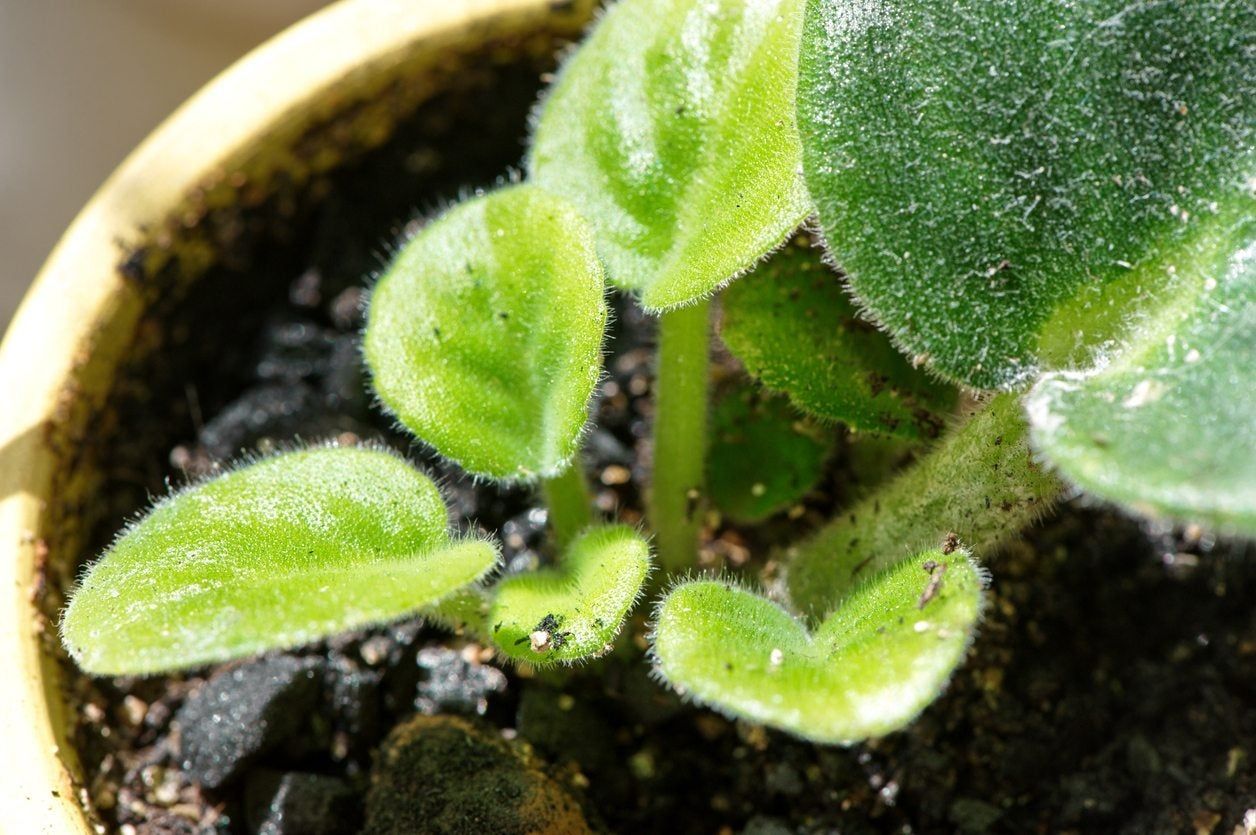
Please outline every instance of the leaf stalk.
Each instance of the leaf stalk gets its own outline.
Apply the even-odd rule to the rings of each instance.
[[[564,548],[582,531],[592,524],[591,498],[581,464],[577,457],[567,468],[557,475],[543,479],[541,486],[548,511],[549,523],[558,547]]]
[[[656,554],[665,574],[680,572],[695,564],[704,495],[708,416],[710,300],[703,300],[697,304],[665,312],[660,316],[659,326],[653,437],[653,477],[649,502],[649,515],[656,538]]]
[[[1061,481],[1038,464],[1032,451],[1018,393],[999,394],[940,441],[925,457],[816,532],[810,539],[790,549],[787,582],[795,609],[816,618],[824,616],[863,580],[917,553],[922,545],[935,543],[950,532],[979,554],[1020,531],[1049,508],[1063,490]]]

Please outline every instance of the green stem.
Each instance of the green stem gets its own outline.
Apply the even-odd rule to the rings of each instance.
[[[1036,464],[1028,443],[1028,431],[1017,394],[1000,394],[935,446],[917,464],[874,491],[791,551],[787,577],[791,598],[797,610],[822,617],[859,581],[940,542],[949,532],[957,534],[961,543],[977,552],[991,548],[1029,524],[1053,503],[1063,488],[1059,481]]]
[[[696,563],[707,447],[707,416],[709,377],[709,336],[710,302],[705,300],[698,304],[663,313],[659,320],[657,370],[654,388],[653,469],[649,513],[655,536],[657,557],[666,574],[682,571]]]
[[[550,525],[560,549],[564,547],[580,532],[592,524],[591,499],[580,462],[577,458],[569,467],[560,474],[543,480],[542,487],[548,512]]]

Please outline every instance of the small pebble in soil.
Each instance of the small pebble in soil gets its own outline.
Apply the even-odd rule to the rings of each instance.
[[[261,770],[251,776],[245,790],[246,818],[250,831],[260,835],[348,835],[356,830],[360,824],[356,793],[346,781],[325,775],[296,772],[284,773]]]
[[[324,686],[325,704],[337,730],[345,741],[343,755],[351,753],[365,754],[364,746],[382,736],[380,708],[384,671],[357,664],[343,655],[331,654],[326,669]],[[343,760],[344,756],[334,756]]]
[[[507,677],[498,669],[480,663],[473,653],[436,646],[428,646],[419,651],[416,662],[422,674],[416,690],[415,707],[421,713],[428,715],[445,712],[485,715],[490,696],[506,691]]]
[[[316,325],[306,319],[284,318],[272,322],[263,332],[263,347],[255,368],[256,378],[266,381],[295,381],[326,374],[329,366],[329,359],[335,340],[334,332]]]
[[[309,386],[300,382],[262,386],[252,389],[230,405],[206,424],[199,434],[199,443],[212,458],[220,460],[230,459],[245,449],[254,446],[264,437],[279,438],[291,437],[298,429],[321,411],[317,393]]]
[[[282,655],[265,658],[222,670],[190,696],[174,717],[180,732],[182,768],[192,780],[208,788],[217,788],[231,781],[255,758],[283,742],[301,726],[316,703],[318,694],[317,661]]]

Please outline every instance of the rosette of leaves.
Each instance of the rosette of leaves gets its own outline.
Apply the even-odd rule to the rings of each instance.
[[[899,728],[935,696],[962,655],[980,612],[980,574],[964,551],[926,547],[950,530],[980,553],[1037,517],[1063,490],[1042,459],[1083,488],[1142,512],[1256,536],[1256,382],[1253,377],[1256,34],[1247,0],[1166,3],[902,0],[624,0],[612,7],[565,68],[537,118],[525,184],[470,199],[436,220],[399,251],[373,295],[364,347],[381,402],[421,439],[474,474],[504,481],[543,479],[562,556],[556,568],[503,581],[487,593],[475,585],[496,560],[491,543],[451,538],[431,481],[379,450],[309,450],[276,456],[172,496],[127,531],[85,576],[62,625],[66,646],[89,671],[144,672],[217,660],[422,610],[496,633],[503,653],[539,664],[598,654],[629,612],[649,564],[644,539],[624,527],[588,528],[590,503],[575,459],[597,375],[606,314],[602,273],[660,316],[649,515],[662,565],[674,573],[693,563],[706,498],[709,296],[784,241],[815,204],[830,258],[848,278],[856,303],[810,254],[787,251],[727,294],[724,339],[754,377],[810,414],[912,443],[935,434],[954,394],[919,375],[917,366],[978,393],[917,461],[784,553],[790,610],[727,582],[685,581],[659,605],[654,648],[659,674],[697,701],[822,742],[847,742]],[[796,494],[812,472],[803,466],[785,483]],[[884,336],[861,325],[855,308],[883,327]],[[770,435],[781,421],[752,422]]]
[[[86,570],[66,609],[61,627],[64,643],[79,665],[90,672],[139,674],[190,667],[272,649],[297,646],[346,630],[399,618],[435,603],[483,577],[497,563],[496,543],[478,538],[455,538],[448,530],[446,506],[432,481],[392,453],[372,447],[318,447],[276,454],[170,495],[120,535],[103,556]]]
[[[679,584],[658,608],[653,647],[657,673],[685,696],[732,716],[770,725],[813,741],[846,744],[893,731],[905,725],[936,697],[964,656],[981,611],[982,575],[965,551],[952,546],[929,550],[867,579],[813,631],[779,605],[730,582],[699,580]]]
[[[528,158],[529,180],[570,199],[593,224],[611,283],[637,293],[646,309],[662,310],[695,303],[753,265],[763,254],[779,245],[811,210],[799,172],[801,154],[794,110],[797,59],[802,13],[802,0],[720,0],[624,0],[611,6],[582,47],[566,62],[540,111]]]

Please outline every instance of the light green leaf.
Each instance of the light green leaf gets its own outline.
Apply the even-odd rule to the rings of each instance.
[[[648,543],[633,529],[623,525],[592,528],[576,538],[563,555],[560,567],[504,578],[491,592],[493,600],[487,619],[493,640],[508,657],[538,665],[571,662],[602,654],[622,626],[623,620],[636,602],[650,566]]]
[[[488,541],[450,538],[445,505],[432,481],[392,453],[365,447],[324,447],[278,454],[169,496],[127,530],[86,573],[70,601],[61,626],[64,644],[81,667],[94,674],[143,674],[210,663],[271,649],[300,645],[349,629],[399,618],[475,582],[496,564],[496,546]]]
[[[727,583],[708,581],[685,582],[670,593],[659,609],[653,648],[659,672],[678,691],[734,717],[756,721],[816,742],[848,744],[901,729],[937,696],[963,658],[981,611],[981,575],[966,553],[931,550],[875,576],[862,585],[811,634],[800,621],[772,601]]]
[[[380,400],[417,436],[470,472],[498,479],[529,478],[561,472],[577,452],[589,402],[600,372],[602,339],[607,319],[602,273],[587,225],[565,201],[529,186],[515,186],[465,202],[430,224],[400,250],[372,293],[364,350]]]
[[[610,282],[638,292],[645,307],[657,311],[691,303],[710,294],[782,242],[811,209],[800,175],[800,150],[793,105],[803,0],[623,0],[611,7],[583,46],[566,63],[540,114],[528,163],[531,180],[574,201],[595,226]]]
[[[798,408],[823,419],[842,422],[854,428],[914,439],[936,437],[942,425],[942,416],[955,404],[955,391],[951,386],[936,382],[908,362],[882,333],[858,316],[839,279],[821,260],[819,252],[810,248],[806,237],[801,237],[724,293],[722,337],[731,352],[768,388],[786,393]]]
[[[835,445],[834,433],[799,416],[784,398],[764,396],[752,389],[737,389],[720,398],[713,411],[713,434],[708,463],[708,484],[712,500],[719,509],[733,519],[744,522],[760,521],[791,505],[810,492],[823,474],[825,464]]]
[[[1032,424],[1032,442],[1067,478],[1093,494],[1128,506],[1143,515],[1202,523],[1222,532],[1256,536],[1256,226],[1250,214],[1245,222],[1226,232],[1209,259],[1179,264],[1176,272],[1183,287],[1175,294],[1187,303],[1185,311],[1168,301],[1163,318],[1145,324],[1138,340],[1117,354],[1112,363],[1087,373],[1067,372],[1048,375],[1030,393],[1027,402]]]
[[[1029,383],[1043,369],[1085,364],[1107,339],[1122,337],[1131,311],[1154,300],[1167,277],[1159,266],[1194,246],[1195,227],[1250,190],[1256,141],[1256,35],[1251,0],[1175,2],[996,0],[808,0],[800,69],[799,110],[806,176],[829,248],[874,319],[887,327],[907,352],[925,359],[941,374],[978,388],[1015,388]]]

